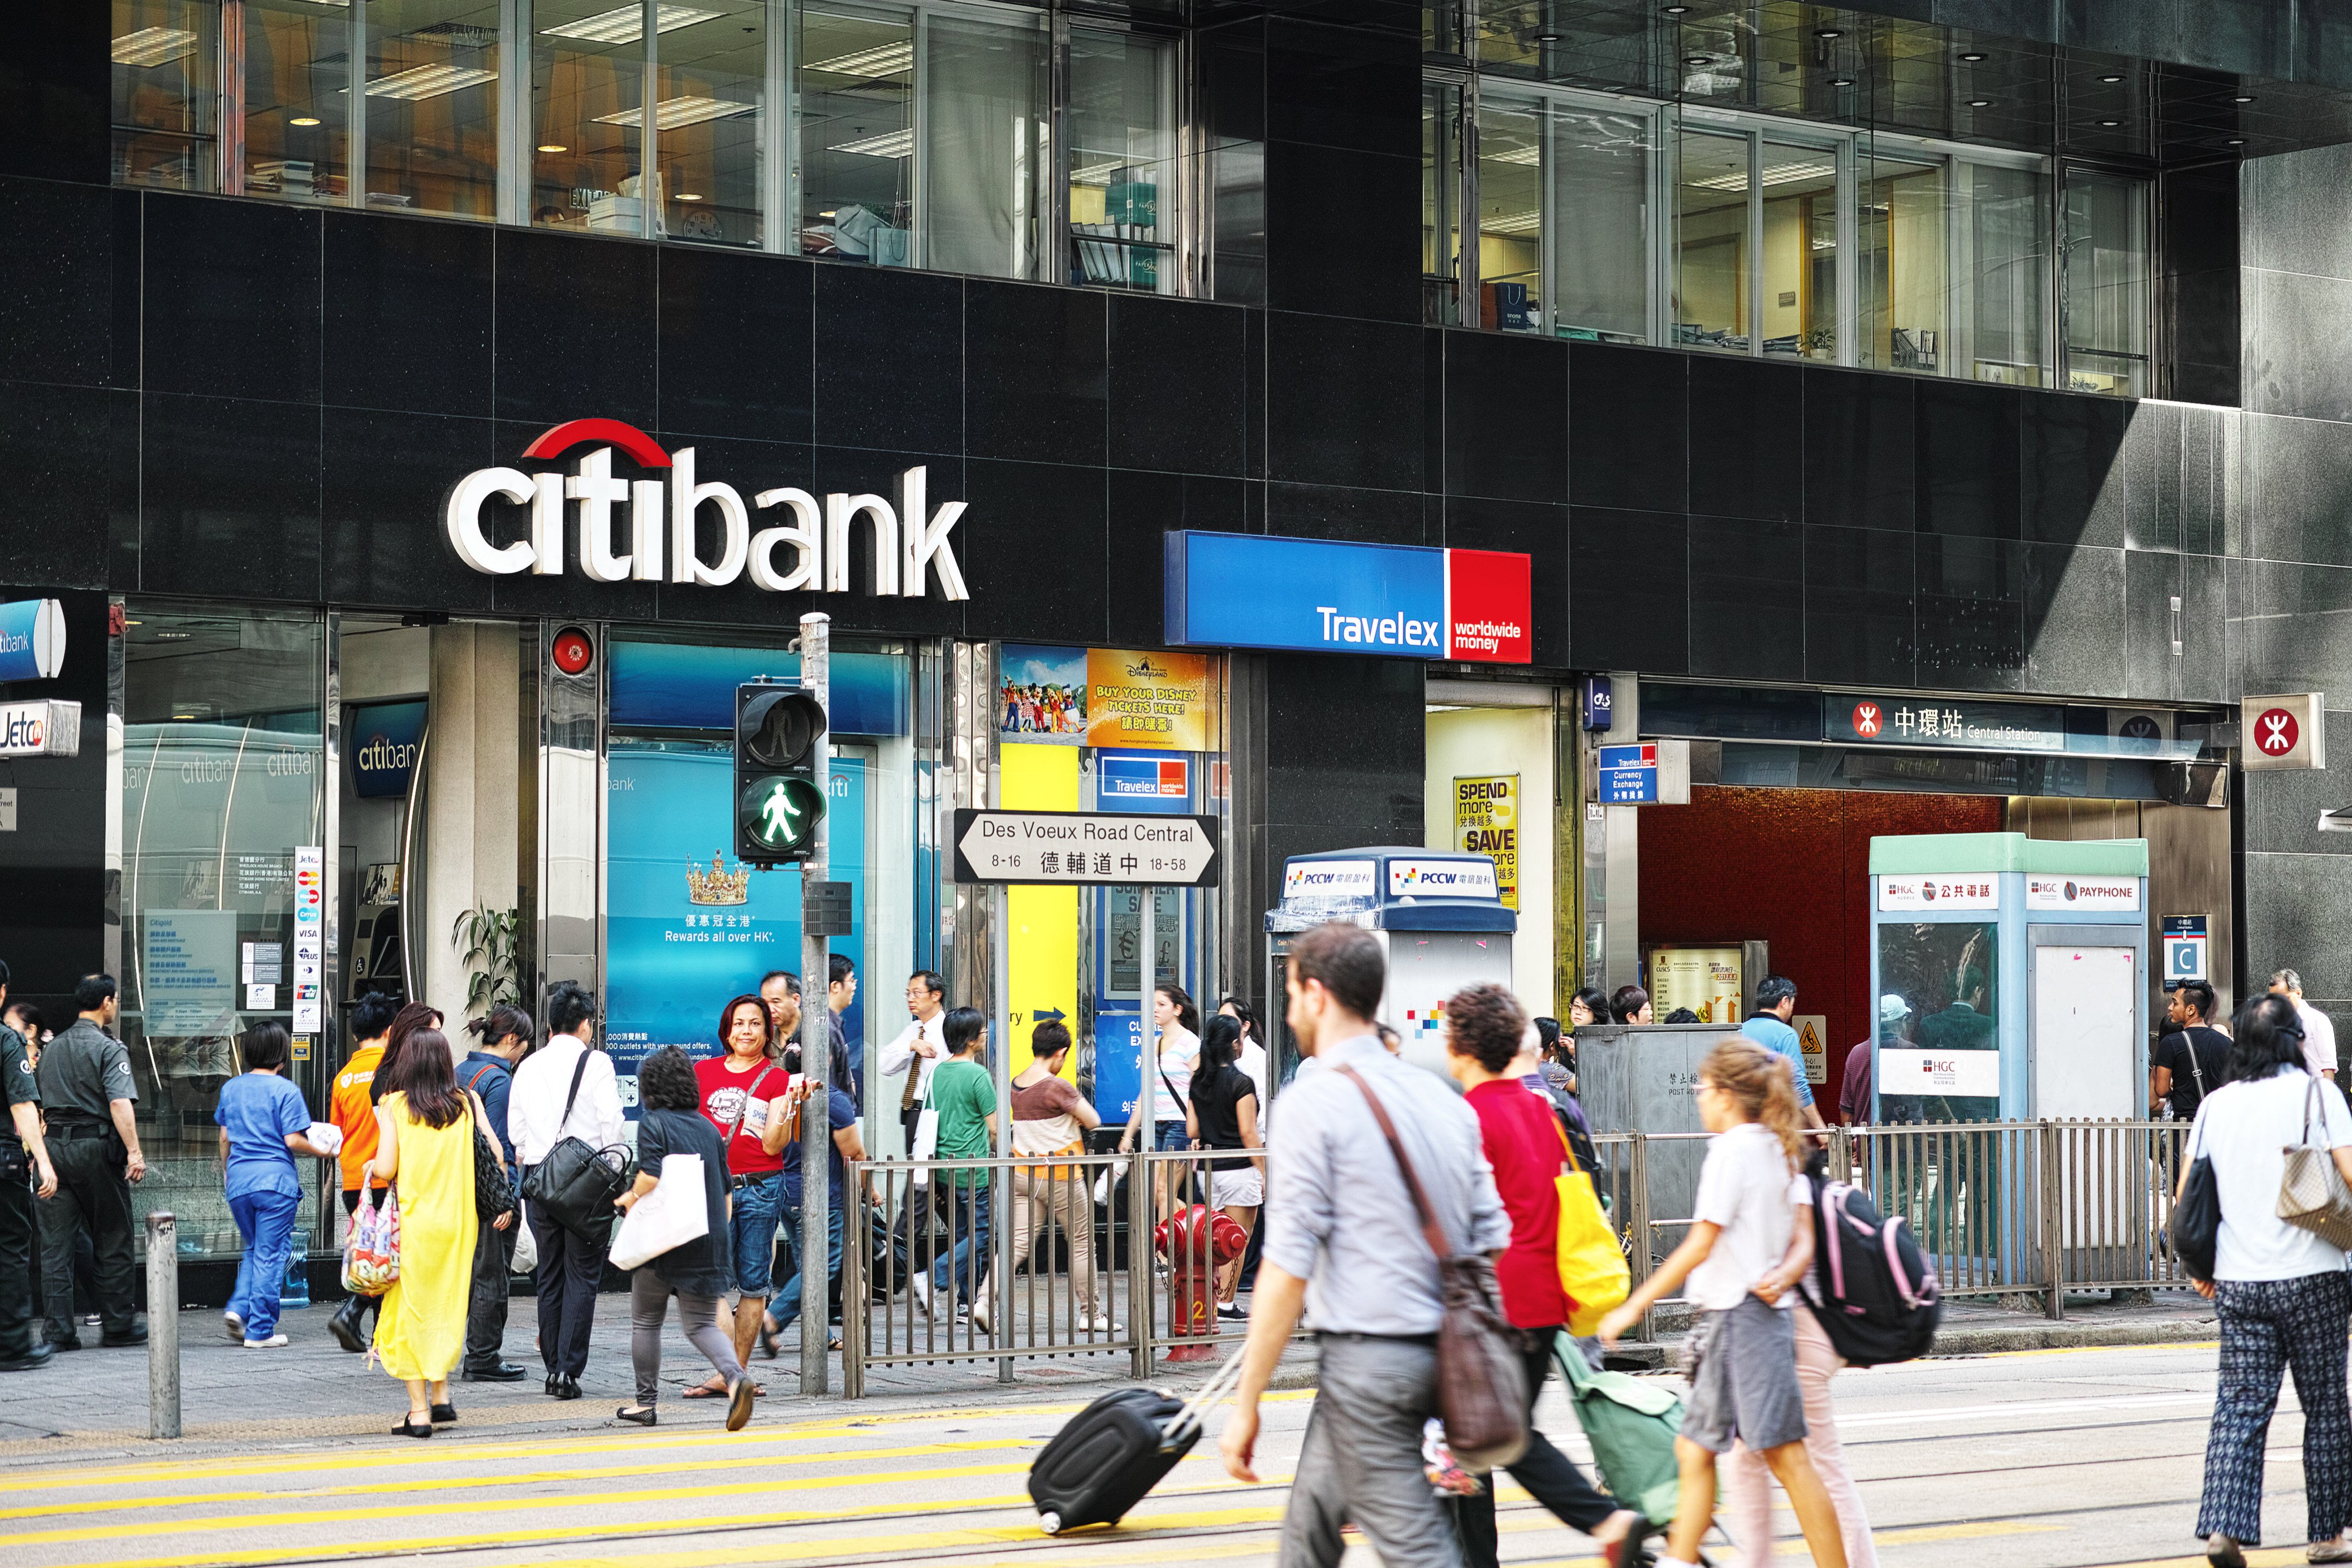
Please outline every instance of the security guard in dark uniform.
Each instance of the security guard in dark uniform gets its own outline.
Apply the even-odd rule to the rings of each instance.
[[[37,1090],[26,1040],[4,1023],[0,1023],[0,1099],[6,1104],[11,1128],[0,1132],[0,1371],[23,1371],[47,1364],[52,1352],[45,1339],[33,1333],[31,1268],[37,1233],[34,1202],[37,1180],[39,1197],[53,1196],[58,1184],[42,1133]],[[5,1003],[9,971],[0,963],[0,1005]]]
[[[106,1347],[144,1343],[148,1330],[136,1312],[134,1253],[130,1184],[147,1173],[132,1111],[136,1095],[126,1047],[106,1030],[117,1016],[116,983],[110,975],[92,974],[79,980],[74,999],[80,1016],[43,1051],[37,1070],[37,1087],[46,1110],[58,1191],[40,1205],[47,1340],[59,1350],[81,1348],[71,1315],[74,1237],[86,1226],[95,1253],[96,1290]]]

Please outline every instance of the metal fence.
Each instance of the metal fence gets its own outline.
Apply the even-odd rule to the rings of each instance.
[[[863,1396],[869,1369],[992,1362],[1007,1381],[1016,1362],[1048,1357],[1121,1355],[1139,1380],[1162,1361],[1220,1360],[1245,1332],[1245,1322],[1219,1310],[1234,1298],[1247,1239],[1264,1217],[1256,1163],[1229,1152],[1192,1152],[853,1163],[849,1179],[858,1196],[844,1250],[844,1394]],[[2060,1319],[2067,1289],[2186,1286],[2165,1237],[2188,1124],[2176,1122],[2044,1121],[1829,1129],[1828,1171],[1862,1187],[1886,1215],[1903,1216],[1950,1297],[2030,1297]],[[1638,1284],[1655,1269],[1685,1232],[1706,1134],[1596,1133],[1596,1186]]]

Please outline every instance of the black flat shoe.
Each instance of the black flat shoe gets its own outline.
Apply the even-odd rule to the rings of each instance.
[[[462,1373],[464,1380],[471,1382],[491,1382],[509,1383],[520,1381],[527,1377],[527,1368],[516,1363],[499,1363],[494,1365],[467,1368]]]
[[[362,1299],[352,1296],[330,1317],[329,1323],[331,1331],[342,1350],[349,1353],[364,1354],[368,1347],[366,1340],[360,1334],[359,1326],[362,1312],[357,1304]]]
[[[582,1397],[583,1392],[577,1378],[567,1375],[558,1379],[553,1396],[560,1400],[575,1400]]]
[[[0,1362],[0,1372],[16,1372],[32,1370],[47,1365],[54,1358],[55,1349],[47,1342],[39,1342],[31,1346],[25,1355]]]
[[[434,1435],[434,1427],[430,1423],[417,1424],[411,1418],[404,1417],[403,1422],[391,1429],[391,1435],[401,1436],[415,1438],[428,1438]]]
[[[543,1384],[544,1394],[551,1397],[555,1395],[559,1380],[557,1374],[551,1373],[546,1375]]]
[[[100,1342],[102,1348],[122,1348],[146,1344],[148,1338],[148,1329],[143,1325],[139,1325],[126,1331],[103,1332]]]
[[[657,1412],[655,1406],[631,1407],[616,1408],[615,1416],[619,1420],[648,1427],[657,1425]]]
[[[436,1426],[457,1424],[458,1417],[453,1404],[447,1403],[433,1404],[430,1412],[432,1423]]]

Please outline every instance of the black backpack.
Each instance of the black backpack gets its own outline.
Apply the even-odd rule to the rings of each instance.
[[[1867,1194],[1853,1185],[1811,1175],[1817,1290],[1804,1292],[1804,1299],[1839,1354],[1851,1365],[1866,1367],[1906,1361],[1923,1355],[1932,1347],[1941,1311],[1939,1281],[1905,1220],[1882,1216]]]

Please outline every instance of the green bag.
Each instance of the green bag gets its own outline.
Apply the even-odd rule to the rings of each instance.
[[[1679,1507],[1679,1471],[1674,1446],[1682,1423],[1683,1400],[1662,1383],[1591,1368],[1574,1338],[1562,1332],[1553,1346],[1580,1423],[1593,1448],[1596,1466],[1606,1490],[1622,1506],[1636,1510],[1662,1531],[1672,1521]]]

